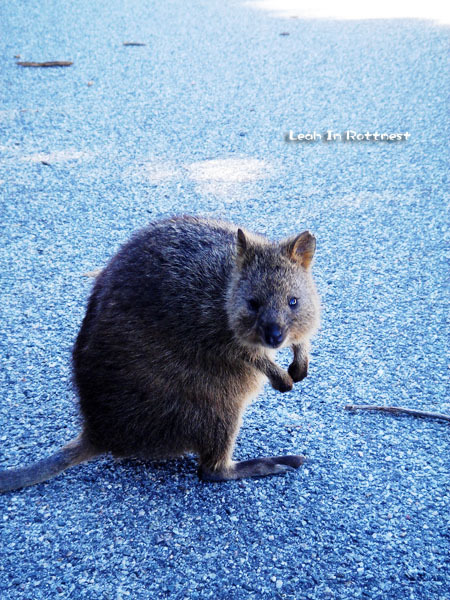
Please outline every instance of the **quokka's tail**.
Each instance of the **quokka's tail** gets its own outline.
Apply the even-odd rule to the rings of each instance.
[[[6,492],[15,490],[42,482],[54,477],[68,468],[89,460],[100,454],[84,441],[82,433],[80,435],[58,451],[49,457],[42,460],[27,467],[14,469],[0,470],[0,492]]]

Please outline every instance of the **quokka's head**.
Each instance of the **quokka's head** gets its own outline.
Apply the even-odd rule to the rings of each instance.
[[[316,245],[315,237],[307,231],[278,243],[273,244],[261,237],[245,233],[240,228],[237,232],[235,266],[227,297],[227,311],[230,326],[235,336],[240,342],[253,347],[281,348],[310,337],[318,327],[320,309],[319,300],[311,272],[311,267]]]

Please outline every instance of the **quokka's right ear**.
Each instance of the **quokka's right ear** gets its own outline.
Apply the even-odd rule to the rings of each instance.
[[[244,265],[250,263],[254,257],[255,249],[253,243],[249,240],[248,236],[244,233],[242,229],[238,229],[237,233],[236,244],[236,263],[239,269],[242,269]]]
[[[245,235],[243,231],[239,227],[237,234],[237,257],[242,258],[245,254],[248,248],[248,243]]]

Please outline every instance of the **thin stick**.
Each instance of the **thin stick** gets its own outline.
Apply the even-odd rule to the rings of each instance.
[[[450,415],[439,413],[406,408],[402,407],[388,406],[360,405],[346,405],[345,410],[353,411],[356,410],[370,410],[386,412],[397,414],[407,414],[413,416],[425,418],[431,418],[443,420],[450,421]]]
[[[74,63],[70,61],[58,61],[36,62],[26,62],[20,61],[22,62],[17,62],[16,64],[23,67],[65,67],[70,66]]]

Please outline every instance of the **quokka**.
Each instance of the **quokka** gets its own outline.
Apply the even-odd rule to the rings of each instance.
[[[105,453],[111,453],[116,457],[167,458],[195,452],[199,461],[199,475],[203,480],[218,481],[283,473],[298,468],[305,458],[299,455],[257,458],[236,463],[231,457],[246,405],[258,394],[267,378],[277,391],[286,392],[307,375],[310,340],[319,325],[319,297],[310,271],[316,244],[314,236],[307,231],[277,243],[228,223],[204,218],[182,216],[155,222],[135,234],[118,252],[96,278],[81,327],[73,349],[73,380],[78,394],[82,423],[81,435],[50,457],[28,467],[0,471],[0,491],[9,491],[42,482],[73,466]],[[293,358],[287,372],[273,362],[276,351],[285,346],[292,346]]]

